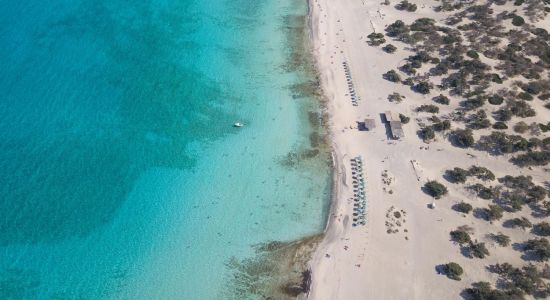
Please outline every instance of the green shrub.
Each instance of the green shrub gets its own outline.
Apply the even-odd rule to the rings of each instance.
[[[512,119],[513,114],[511,110],[506,108],[507,109],[501,109],[496,112],[497,118],[500,121],[508,121]]]
[[[492,188],[484,187],[482,187],[482,188],[478,190],[478,192],[477,196],[483,199],[488,200],[489,200],[495,197],[495,194]]]
[[[433,130],[440,132],[443,131],[449,130],[451,127],[451,122],[448,120],[443,120],[445,121],[434,123],[432,126]]]
[[[394,82],[400,82],[401,80],[401,79],[398,73],[395,70],[391,70],[383,74],[383,78],[389,81]]]
[[[417,5],[412,3],[410,3],[406,0],[404,0],[395,6],[396,9],[401,10],[405,10],[411,12],[413,12],[417,10]]]
[[[524,19],[520,16],[515,15],[512,19],[512,24],[515,26],[521,26],[526,23],[525,22]]]
[[[452,240],[457,243],[462,245],[463,244],[470,243],[471,241],[471,239],[469,234],[467,231],[460,229],[456,229],[458,230],[451,231],[450,234]]]
[[[492,181],[496,179],[496,178],[493,172],[492,172],[488,169],[487,168],[473,165],[469,168],[468,173],[469,176],[475,176],[475,177],[484,181]]]
[[[473,300],[522,300],[524,299],[522,291],[517,289],[504,290],[492,289],[490,283],[486,282],[474,282],[471,288],[466,289],[465,291],[469,296]]]
[[[538,166],[543,166],[547,165],[550,161],[550,151],[535,151],[519,155],[511,159],[513,163],[521,167]]]
[[[401,20],[397,20],[386,28],[386,34],[390,37],[402,37],[408,35],[408,34],[410,30],[408,26],[402,21]]]
[[[538,202],[544,199],[548,193],[548,192],[544,187],[540,186],[534,186],[525,191],[527,192],[526,199],[528,203],[537,202]]]
[[[473,59],[477,59],[479,58],[479,54],[474,50],[468,50],[466,53],[467,56]]]
[[[399,116],[401,123],[405,124],[409,123],[410,119],[410,118],[402,114],[399,114]]]
[[[451,262],[445,265],[445,272],[448,277],[448,278],[459,281],[461,280],[460,276],[463,274],[463,270],[461,266],[459,264],[452,262]]]
[[[519,227],[525,230],[526,228],[530,228],[532,227],[532,223],[526,218],[525,217],[521,217],[519,218],[514,218],[508,221],[511,227],[514,228]]]
[[[472,110],[483,107],[484,103],[485,105],[486,98],[484,97],[476,97],[474,98],[468,99],[461,102],[460,105],[466,110]]]
[[[395,52],[397,49],[394,45],[390,44],[388,44],[382,48],[386,53],[390,53],[390,54]]]
[[[503,82],[502,78],[498,75],[498,74],[494,73],[490,75],[491,77],[491,81],[498,84],[502,84]]]
[[[490,254],[484,243],[471,243],[470,246],[471,255],[474,257],[479,258],[484,258]]]
[[[492,239],[498,244],[503,247],[505,247],[509,246],[511,241],[509,236],[506,235],[500,232],[497,234],[491,234],[489,235],[491,239]]]
[[[550,236],[550,224],[546,222],[540,222],[542,223],[535,224],[533,227],[533,232],[538,235],[543,236]]]
[[[374,46],[378,46],[386,42],[386,41],[383,34],[381,33],[375,33],[373,32],[367,36],[369,39],[369,45]]]
[[[507,108],[510,110],[513,115],[524,118],[528,117],[532,117],[536,115],[536,111],[532,109],[527,102],[523,101],[509,101],[507,104]]]
[[[402,96],[398,93],[395,92],[389,95],[388,96],[388,100],[391,102],[401,103],[403,99],[403,96]]]
[[[517,123],[516,123],[513,128],[516,133],[525,133],[529,128],[529,127],[525,122],[521,121]]]
[[[545,89],[544,84],[538,81],[531,81],[526,84],[521,85],[522,90],[530,94],[534,95],[538,94]]]
[[[411,30],[416,31],[421,31],[426,32],[435,31],[436,29],[434,25],[436,23],[434,19],[428,18],[420,18],[416,20],[411,24]]]
[[[534,184],[532,181],[532,177],[530,176],[526,176],[522,175],[516,176],[507,175],[499,179],[499,181],[505,185],[506,187],[514,189],[527,189],[534,186]]]
[[[518,94],[518,98],[522,99],[520,100],[530,101],[534,99],[534,97],[530,94],[526,92],[522,92]]]
[[[420,135],[423,140],[425,142],[435,138],[435,134],[433,129],[431,128],[433,127],[425,127],[420,130]]]
[[[430,91],[431,87],[430,83],[426,82],[420,82],[414,86],[414,90],[419,93],[424,94],[428,94]]]
[[[452,170],[448,170],[446,171],[449,181],[453,183],[465,183],[467,179],[468,173],[469,172],[461,168],[456,167]]]
[[[436,181],[428,181],[424,186],[425,192],[436,199],[440,199],[440,198],[448,193],[448,191],[446,187],[442,184]]]
[[[493,129],[502,130],[508,129],[508,125],[507,127],[506,123],[502,122],[498,121],[500,122],[495,122],[492,127]]]
[[[450,101],[451,100],[447,97],[441,94],[440,95],[433,98],[432,100],[437,103],[445,105],[449,105]]]
[[[471,204],[463,202],[461,202],[459,203],[454,205],[453,208],[455,210],[459,212],[467,214],[472,211],[473,208]]]
[[[416,111],[419,112],[423,112],[434,113],[434,114],[439,112],[439,107],[429,104],[431,105],[425,105],[425,104],[416,108]]]
[[[471,185],[469,188],[473,190],[477,193],[477,196],[483,199],[488,200],[489,200],[495,197],[495,193],[493,189],[490,187],[485,187],[484,185],[477,183],[478,184]]]
[[[541,239],[531,239],[527,241],[524,245],[523,250],[528,253],[534,256],[537,260],[542,261],[547,261],[550,257],[550,244],[547,239],[543,238],[539,238]]]
[[[472,132],[470,129],[460,130],[462,129],[458,129],[452,132],[452,137],[455,145],[459,147],[464,148],[472,147],[475,143]]]
[[[488,221],[500,220],[503,216],[503,213],[504,211],[500,206],[492,204],[490,204],[489,203],[488,208],[484,209],[485,215]]]
[[[503,103],[504,99],[504,98],[498,95],[492,95],[488,97],[488,102],[493,105],[499,105]]]

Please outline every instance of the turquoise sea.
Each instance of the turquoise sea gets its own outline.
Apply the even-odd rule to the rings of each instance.
[[[320,105],[312,92],[316,86],[298,41],[308,4],[300,0],[152,0],[134,1],[76,0],[28,1],[0,0],[0,299],[210,299],[255,298],[259,295],[236,296],[231,261],[242,261],[256,256],[255,245],[272,241],[291,241],[323,230],[330,191],[328,155],[321,145]],[[236,120],[246,123],[244,128],[231,127]]]

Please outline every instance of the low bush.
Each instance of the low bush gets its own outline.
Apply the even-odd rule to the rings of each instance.
[[[446,173],[448,180],[453,183],[465,183],[467,179],[468,173],[468,171],[461,168],[455,167],[455,168],[451,170],[447,170]]]
[[[550,131],[550,122],[549,122],[546,124],[539,123],[538,125],[542,132],[546,132]]]
[[[476,98],[471,98],[463,101],[460,103],[462,107],[466,110],[472,110],[480,108],[485,104],[486,98],[484,97],[474,97]]]
[[[484,209],[484,212],[487,219],[488,220],[490,221],[499,220],[503,217],[503,214],[504,210],[499,206],[494,204],[490,204],[489,203],[488,208]]]
[[[441,94],[440,95],[433,98],[432,100],[437,103],[445,105],[449,105],[450,101],[451,100],[447,97]]]
[[[477,59],[479,58],[479,54],[474,50],[468,50],[466,53],[467,56],[473,59]]]
[[[521,121],[517,123],[516,123],[513,128],[516,133],[525,133],[529,128],[529,127],[525,122]]]
[[[470,243],[471,241],[471,239],[469,234],[467,231],[460,229],[456,229],[458,230],[451,231],[450,234],[452,240],[457,243],[462,245],[463,244]]]
[[[428,126],[429,127],[425,127],[420,130],[420,135],[424,142],[430,141],[431,140],[435,138],[435,133],[432,127]]]
[[[493,289],[489,282],[476,282],[472,284],[472,288],[465,289],[466,294],[468,294],[471,300],[522,300],[524,299],[522,291],[516,289],[508,290],[502,291],[504,290]]]
[[[550,163],[550,151],[535,151],[519,155],[511,159],[513,163],[521,167],[538,166],[544,166]]]
[[[491,79],[491,81],[498,84],[502,84],[503,82],[502,78],[498,74],[494,73],[490,75]]]
[[[397,37],[402,38],[408,35],[410,31],[409,27],[402,21],[398,20],[393,23],[387,26],[385,30],[388,37]]]
[[[463,274],[463,270],[461,266],[459,264],[452,262],[449,263],[445,265],[445,272],[448,278],[459,281],[461,280],[460,276]]]
[[[504,102],[504,98],[498,95],[492,95],[488,97],[488,102],[493,105],[499,105],[503,103]]]
[[[520,16],[514,15],[512,19],[512,24],[515,26],[521,26],[526,23],[525,22],[524,19]]]
[[[394,82],[400,82],[401,80],[401,78],[399,74],[394,70],[391,70],[383,74],[383,78],[389,81]]]
[[[512,115],[523,118],[532,117],[536,115],[536,114],[535,110],[531,108],[527,102],[523,101],[508,101],[507,105],[507,109],[512,113]]]
[[[518,218],[514,218],[508,221],[508,222],[512,228],[516,228],[519,227],[525,230],[526,228],[530,228],[532,227],[532,223],[526,218],[525,217],[522,217]]]
[[[405,124],[409,123],[410,119],[410,117],[408,117],[402,114],[399,114],[399,116],[401,123]]]
[[[431,84],[427,82],[419,82],[419,83],[415,85],[413,89],[417,92],[423,94],[427,94],[429,93],[431,88]]]
[[[487,168],[473,165],[468,170],[468,175],[471,176],[475,176],[475,177],[484,181],[492,181],[496,179],[496,178],[493,172],[488,169]]]
[[[485,258],[485,257],[490,255],[489,251],[488,250],[485,245],[486,244],[482,242],[480,243],[471,243],[470,246],[470,252],[473,257],[480,258]]]
[[[455,210],[459,212],[467,214],[471,212],[473,208],[471,204],[463,202],[461,202],[459,203],[454,205],[453,208]]]
[[[369,40],[368,44],[372,46],[378,46],[386,42],[386,41],[383,34],[381,33],[377,33],[373,32],[367,36],[369,39]]]
[[[401,103],[404,97],[402,96],[398,93],[395,92],[389,95],[388,96],[388,101],[392,102]]]
[[[396,9],[401,10],[405,10],[409,12],[413,12],[417,10],[417,5],[409,2],[406,0],[404,0],[395,6]]]
[[[545,238],[542,238],[538,239],[531,239],[526,242],[525,243],[523,249],[524,251],[533,256],[536,260],[541,261],[547,261],[550,257],[550,245],[549,241]]]
[[[394,45],[390,44],[388,44],[382,48],[386,53],[390,53],[390,54],[395,52],[397,49]]]
[[[499,245],[503,247],[505,247],[509,246],[511,241],[509,236],[506,235],[500,232],[497,234],[491,234],[489,235],[491,239],[492,239]]]
[[[532,95],[526,92],[522,92],[518,94],[518,98],[522,100],[529,101],[533,100],[535,98]]]
[[[492,187],[486,187],[483,185],[479,183],[469,186],[470,189],[476,192],[478,197],[483,198],[481,199],[489,200],[495,197],[495,192]]]
[[[434,114],[439,112],[439,107],[429,104],[431,105],[425,105],[425,104],[416,108],[416,111],[419,112],[423,112],[434,113]]]
[[[454,142],[455,145],[461,148],[465,148],[472,147],[475,143],[471,129],[464,129],[466,130],[457,129],[452,132],[452,138]]]
[[[550,236],[550,224],[547,222],[540,222],[542,223],[535,224],[533,227],[533,232],[538,235],[543,236]]]
[[[500,122],[495,122],[492,127],[493,129],[502,130],[508,129],[508,125],[507,127],[506,123],[502,122],[498,121]]]
[[[434,131],[438,131],[439,132],[449,130],[451,127],[451,122],[448,120],[443,120],[445,121],[438,122],[433,124],[432,127]]]
[[[440,199],[440,198],[448,193],[448,191],[446,187],[442,184],[436,181],[432,180],[424,184],[424,188],[425,192],[436,199]]]

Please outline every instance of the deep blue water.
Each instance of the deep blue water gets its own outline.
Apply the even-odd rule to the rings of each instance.
[[[327,202],[329,170],[323,155],[305,159],[293,159],[313,146],[310,136],[317,128],[307,120],[320,111],[316,101],[294,88],[311,80],[300,68],[288,67],[293,55],[288,23],[305,13],[307,4],[293,0],[244,1],[214,0],[210,1],[176,0],[126,1],[120,0],[36,1],[0,0],[0,241],[0,299],[96,299],[107,298],[142,299],[226,299],[232,270],[226,265],[233,257],[241,259],[255,255],[250,245],[273,240],[291,240],[322,230]],[[231,126],[237,119],[248,125],[238,130]]]

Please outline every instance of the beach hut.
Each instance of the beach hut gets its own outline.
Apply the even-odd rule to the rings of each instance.
[[[391,111],[385,111],[384,114],[386,121],[387,122],[397,121],[401,122],[400,121],[399,115]]]
[[[390,128],[392,135],[394,139],[399,139],[404,137],[404,132],[402,128],[402,123],[399,121],[390,121]]]
[[[391,111],[386,111],[385,110],[384,115],[385,120],[389,125],[390,132],[393,139],[400,139],[404,137],[404,133],[399,115]]]
[[[368,131],[369,131],[373,130],[376,126],[375,121],[374,119],[365,119],[364,122],[364,129]]]

